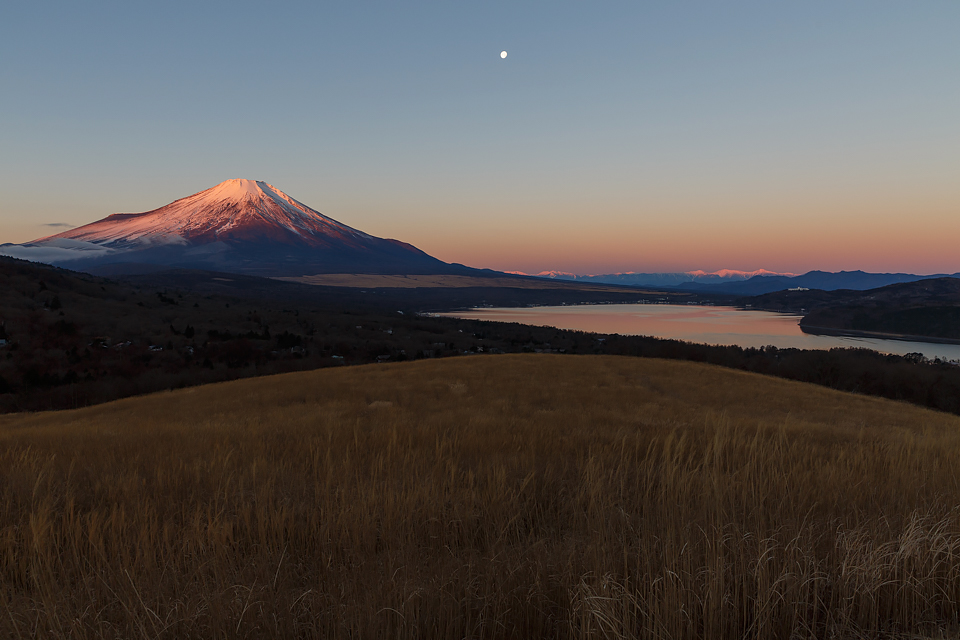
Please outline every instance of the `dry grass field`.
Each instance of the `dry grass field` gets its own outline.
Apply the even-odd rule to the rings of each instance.
[[[527,277],[483,277],[460,275],[393,275],[371,274],[318,274],[309,276],[274,278],[279,280],[306,284],[345,287],[384,288],[441,288],[502,287],[526,289],[550,289],[602,291],[628,293],[638,295],[652,295],[653,292],[641,290],[637,288],[614,285]],[[658,297],[689,297],[689,294],[656,292]]]
[[[754,638],[957,637],[960,600],[960,418],[913,406],[689,362],[590,356],[509,355],[421,361],[278,375],[131,398],[75,411],[0,416],[0,638]]]

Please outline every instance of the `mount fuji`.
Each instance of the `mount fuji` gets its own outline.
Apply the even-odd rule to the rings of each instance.
[[[119,273],[162,267],[214,270],[264,276],[297,276],[330,273],[428,274],[473,272],[467,267],[445,263],[404,242],[372,236],[330,218],[305,205],[266,182],[234,179],[145,213],[118,213],[75,229],[22,244],[0,244],[0,254],[82,271]]]

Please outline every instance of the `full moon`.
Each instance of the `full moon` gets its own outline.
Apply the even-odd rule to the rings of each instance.
[[[505,59],[507,56],[508,55],[506,51],[501,51],[500,55],[501,59]]]

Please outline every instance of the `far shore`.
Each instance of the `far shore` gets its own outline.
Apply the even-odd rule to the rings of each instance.
[[[879,332],[851,330],[812,326],[804,325],[802,321],[799,326],[804,333],[815,335],[823,335],[841,337],[860,337],[893,340],[912,342],[920,342],[938,344],[951,344],[955,345],[960,344],[960,340],[956,339],[917,335],[901,334]]]

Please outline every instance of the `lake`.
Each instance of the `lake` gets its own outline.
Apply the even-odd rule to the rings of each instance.
[[[960,360],[960,345],[840,336],[822,336],[803,333],[798,325],[801,316],[717,306],[650,304],[610,304],[519,308],[480,308],[438,315],[470,319],[521,323],[608,334],[643,335],[716,345],[736,345],[747,347],[775,346],[779,348],[826,349],[837,347],[860,347],[895,354],[918,352],[929,358]]]

